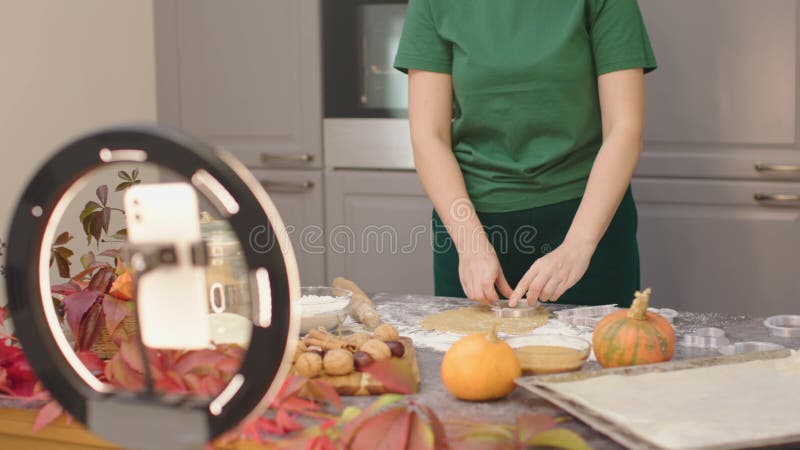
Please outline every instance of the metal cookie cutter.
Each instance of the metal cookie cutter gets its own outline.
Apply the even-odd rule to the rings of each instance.
[[[724,346],[719,349],[720,353],[727,355],[733,355],[747,353],[764,352],[784,349],[785,347],[781,345],[769,342],[747,341]]]
[[[521,299],[515,307],[509,306],[508,300],[501,300],[495,303],[492,308],[495,313],[496,317],[500,319],[505,318],[520,318],[531,317],[537,314],[538,306],[528,306],[526,299]]]
[[[676,310],[668,308],[648,308],[648,311],[655,313],[661,316],[665,319],[671,324],[675,321],[673,320],[678,316],[678,312]]]
[[[767,318],[764,322],[764,325],[769,329],[770,335],[780,337],[800,337],[800,315],[778,315]]]
[[[617,310],[616,304],[573,308],[553,312],[559,320],[578,326],[586,326],[593,327],[605,316]]]
[[[711,327],[705,328],[697,328],[694,332],[683,336],[680,342],[681,345],[690,347],[718,349],[729,344],[729,340],[726,336],[723,329]]]

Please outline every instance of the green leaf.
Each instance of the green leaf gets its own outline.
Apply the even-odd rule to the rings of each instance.
[[[52,250],[56,253],[62,256],[67,259],[74,255],[73,251],[66,247],[60,246],[62,247],[56,247]]]
[[[525,443],[529,446],[540,446],[556,448],[568,450],[590,450],[590,448],[581,436],[574,432],[563,428],[558,428],[545,431],[538,434]]]
[[[86,269],[93,263],[94,263],[96,259],[94,253],[90,251],[82,256],[81,256],[80,260],[83,268]]]
[[[132,179],[134,180],[138,180],[139,170],[138,168],[135,168],[132,173]]]
[[[74,238],[68,233],[70,232],[63,232],[55,239],[54,244],[55,245],[64,245],[66,244]]]
[[[106,185],[100,185],[96,190],[96,194],[100,202],[103,206],[106,206],[108,198],[108,186]]]
[[[338,422],[340,424],[345,424],[350,422],[354,419],[361,413],[361,409],[355,406],[347,406],[342,412]]]
[[[134,183],[132,182],[127,181],[118,184],[115,189],[115,192],[119,192],[124,190],[129,187]]]
[[[127,181],[132,181],[131,177],[127,173],[127,172],[121,170],[117,172],[117,176],[121,179]]]
[[[127,238],[127,228],[122,228],[114,233],[111,237],[118,240],[126,240]]]

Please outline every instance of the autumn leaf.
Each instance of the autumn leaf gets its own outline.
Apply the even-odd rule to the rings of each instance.
[[[519,442],[525,445],[529,445],[526,443],[542,432],[555,428],[557,424],[557,420],[551,416],[544,414],[530,414],[517,417],[516,423],[518,438]]]
[[[103,310],[105,317],[105,323],[108,332],[111,336],[121,322],[130,314],[133,312],[132,303],[124,300],[120,300],[110,295],[104,295],[103,303]]]
[[[134,293],[133,277],[130,272],[124,272],[115,279],[110,287],[109,294],[115,298],[128,301],[133,299]]]
[[[57,238],[55,239],[54,244],[56,246],[61,246],[66,244],[72,240],[73,238],[74,237],[69,234],[69,232],[64,232],[60,234],[59,234]]]
[[[72,250],[66,247],[61,246],[57,247],[53,247],[51,251],[50,264],[51,265],[55,262],[57,266],[59,274],[62,278],[70,278],[70,267],[71,263],[70,259],[73,254]]]
[[[85,269],[89,268],[96,260],[95,254],[93,252],[89,251],[89,252],[83,255],[80,259],[82,267]]]
[[[126,172],[121,170],[117,172],[117,176],[121,179],[125,181],[132,181],[132,180],[131,176]]]
[[[35,433],[47,426],[60,416],[63,412],[63,408],[57,401],[53,400],[44,405],[38,412],[35,418],[32,431]]]
[[[3,324],[7,318],[7,311],[6,306],[0,306],[0,326],[4,325]]]
[[[78,358],[79,358],[86,368],[96,376],[100,375],[102,378],[106,363],[106,362],[100,358],[97,354],[91,351],[82,351],[77,353]]]
[[[418,392],[418,383],[410,365],[407,361],[394,358],[390,358],[375,362],[365,367],[362,371],[369,374],[384,386],[390,392],[402,394],[412,394]]]
[[[570,450],[590,450],[590,448],[581,436],[570,430],[562,428],[547,430],[542,432],[531,438],[525,443],[527,446],[546,447]]]
[[[108,198],[108,186],[106,185],[100,185],[96,190],[96,194],[100,202],[103,206],[106,206]]]
[[[102,304],[96,301],[81,319],[79,329],[76,338],[77,349],[80,351],[88,350],[95,342],[102,328],[104,314]]]
[[[324,381],[311,379],[306,385],[306,389],[305,396],[314,400],[321,401],[325,401],[331,404],[338,410],[342,410],[342,404],[340,396],[332,386]]]
[[[84,316],[90,308],[102,294],[100,292],[91,290],[83,290],[67,295],[62,301],[65,307],[66,316],[67,322],[74,336],[78,336],[81,322]]]

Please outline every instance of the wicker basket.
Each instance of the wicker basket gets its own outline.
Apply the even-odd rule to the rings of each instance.
[[[106,326],[103,326],[94,344],[92,345],[91,350],[101,358],[107,360],[111,358],[120,350],[112,340],[109,334]],[[137,333],[137,322],[135,313],[131,313],[119,324],[129,337]]]

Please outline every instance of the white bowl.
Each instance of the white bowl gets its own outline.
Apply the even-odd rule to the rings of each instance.
[[[301,287],[301,298],[297,301],[301,315],[301,321],[300,332],[304,334],[313,329],[322,327],[328,330],[332,330],[336,328],[341,320],[343,322],[346,317],[352,296],[352,292],[345,289],[330,287]],[[314,297],[330,297],[327,299],[311,299]]]

